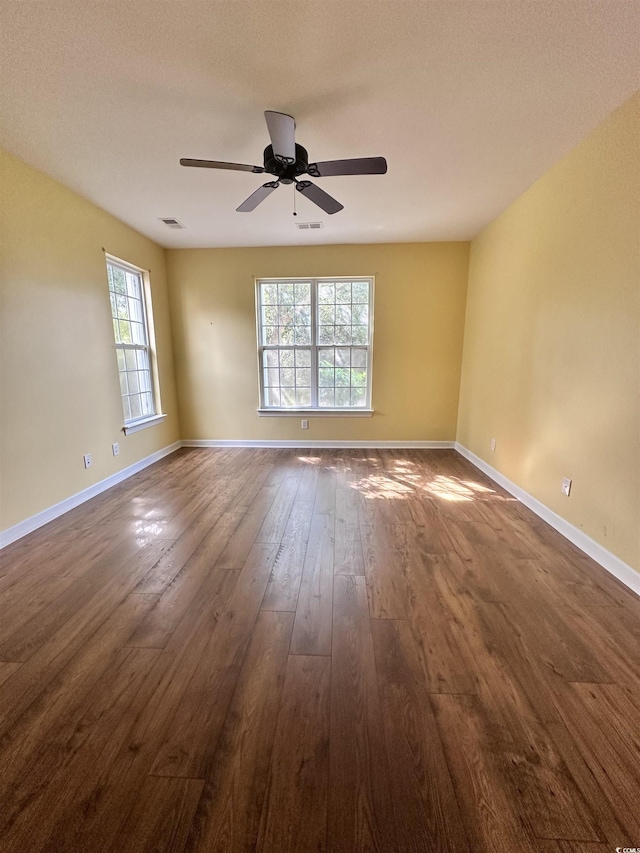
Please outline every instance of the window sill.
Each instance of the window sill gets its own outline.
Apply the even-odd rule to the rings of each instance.
[[[123,432],[127,435],[131,434],[150,427],[158,425],[166,420],[167,414],[158,414],[144,419],[128,423],[123,426]]]
[[[314,417],[372,417],[374,413],[374,409],[333,409],[329,408],[325,409],[312,408],[302,409],[286,409],[260,408],[256,410],[260,417],[303,417],[307,418]]]

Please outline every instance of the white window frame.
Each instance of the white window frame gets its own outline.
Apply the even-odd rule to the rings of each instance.
[[[105,257],[107,273],[107,289],[109,296],[109,303],[112,320],[112,332],[114,336],[114,348],[116,352],[116,366],[118,366],[117,356],[118,350],[124,351],[129,350],[146,352],[149,368],[151,403],[152,412],[133,418],[127,418],[124,409],[124,396],[121,389],[120,399],[123,410],[124,425],[123,430],[126,435],[162,423],[166,418],[161,409],[152,307],[151,303],[150,280],[148,271],[142,269],[126,261],[105,252]],[[139,279],[142,323],[146,340],[144,344],[128,344],[117,341],[113,327],[113,309],[111,301],[108,271],[109,266],[117,267],[126,272],[135,274]]]
[[[331,276],[315,277],[301,276],[299,277],[263,277],[255,279],[256,328],[257,338],[259,407],[257,411],[260,416],[275,416],[346,417],[371,417],[373,413],[372,404],[374,306],[375,276]],[[353,407],[322,407],[318,405],[318,349],[337,345],[321,345],[317,343],[318,309],[317,292],[319,283],[357,282],[369,283],[369,311],[368,340],[366,344],[352,344],[343,346],[367,347],[367,381],[365,406]],[[309,283],[311,287],[311,345],[262,345],[262,318],[261,285],[268,283]],[[311,395],[312,405],[308,407],[273,407],[265,405],[264,382],[264,351],[277,349],[290,349],[311,350]]]

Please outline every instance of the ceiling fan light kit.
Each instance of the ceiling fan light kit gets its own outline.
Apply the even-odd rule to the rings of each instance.
[[[184,158],[179,161],[181,165],[191,167],[244,171],[258,174],[267,173],[276,179],[263,184],[237,208],[237,212],[251,212],[281,184],[295,184],[295,189],[330,215],[343,210],[343,205],[318,186],[307,180],[298,180],[300,176],[306,174],[314,178],[344,175],[386,174],[387,164],[384,157],[359,158],[309,163],[306,149],[295,142],[295,121],[292,116],[274,111],[265,111],[265,117],[271,141],[264,151],[263,167],[215,161]]]

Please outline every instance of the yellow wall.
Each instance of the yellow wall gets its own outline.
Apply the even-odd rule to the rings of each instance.
[[[179,439],[166,282],[164,250],[70,190],[7,154],[0,152],[0,285],[2,298],[0,360],[0,531],[70,496]],[[103,249],[150,271],[163,407],[169,418],[162,424],[125,437],[121,431],[123,420]],[[90,451],[93,456],[93,467],[85,471],[81,455]],[[113,458],[110,444],[120,442],[120,456]]]
[[[167,257],[182,435],[183,439],[396,440],[451,440],[455,439],[468,260],[468,243],[347,245],[277,248],[168,250]],[[333,276],[375,275],[375,320],[373,358],[373,407],[376,413],[372,418],[310,418],[309,430],[302,433],[299,418],[257,416],[258,392],[254,277]]]
[[[462,444],[634,568],[640,569],[640,211],[640,95],[635,95],[472,241],[458,432]],[[569,499],[559,492],[563,475],[574,479]],[[489,452],[491,437],[497,439],[496,452]]]

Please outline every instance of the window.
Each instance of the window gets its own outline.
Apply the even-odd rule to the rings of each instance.
[[[371,361],[373,280],[369,278],[329,279],[307,279],[259,280],[257,284],[257,303],[261,409],[369,410],[371,405]]]
[[[142,271],[121,261],[108,257],[107,262],[108,281],[125,426],[144,421],[156,415],[156,391],[154,386],[153,363],[147,306],[145,302],[145,284]]]

